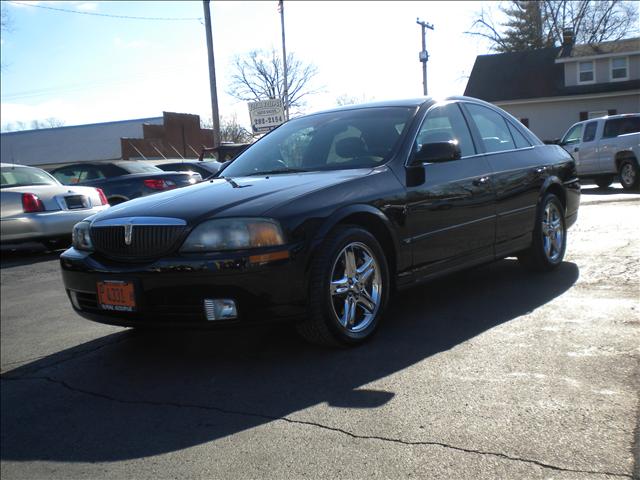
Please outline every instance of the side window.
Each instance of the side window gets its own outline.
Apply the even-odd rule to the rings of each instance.
[[[508,122],[507,121],[507,125],[510,132],[515,143],[516,148],[520,149],[521,148],[526,148],[531,146],[531,144],[518,129]]]
[[[102,175],[106,178],[110,178],[128,174],[126,170],[111,164],[106,164],[104,165],[100,165],[99,169]]]
[[[594,140],[596,135],[597,126],[597,122],[591,122],[587,124],[586,125],[584,130],[583,141],[584,142],[589,142]]]
[[[582,136],[582,131],[583,125],[579,124],[571,128],[567,133],[563,139],[562,138],[561,144],[569,144],[578,143]]]
[[[104,179],[105,177],[99,169],[93,166],[90,166],[85,169],[86,173],[84,177],[83,176],[82,181],[88,181]]]
[[[465,104],[471,115],[471,116],[479,131],[487,152],[489,153],[515,149],[515,145],[505,119],[498,113],[484,106],[473,104]]]
[[[420,149],[423,144],[433,143],[438,142],[457,141],[460,148],[462,157],[468,156],[477,154],[468,128],[468,127],[459,107],[456,103],[451,103],[440,106],[436,106],[430,110],[422,125],[417,137],[416,144],[416,151]]]
[[[76,167],[68,167],[57,170],[53,174],[54,177],[63,184],[68,185],[79,183],[81,180],[83,172],[80,168]]]
[[[603,138],[611,138],[626,134],[640,132],[640,117],[628,117],[626,118],[620,118],[606,121],[603,133]]]

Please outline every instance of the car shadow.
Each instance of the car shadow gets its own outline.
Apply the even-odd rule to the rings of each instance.
[[[372,409],[388,403],[397,392],[364,387],[441,353],[542,306],[567,291],[578,280],[579,270],[574,263],[564,263],[552,273],[537,276],[521,269],[515,260],[509,259],[400,292],[392,301],[379,334],[361,347],[341,350],[312,347],[297,338],[290,328],[275,327],[256,330],[160,332],[122,331],[50,356],[9,371],[2,376],[2,418],[1,459],[14,461],[101,462],[141,458],[196,446],[271,422],[301,414],[304,409],[323,403],[346,409]]]
[[[65,249],[50,250],[40,245],[30,245],[14,248],[16,249],[7,248],[2,250],[0,254],[0,269],[4,269],[35,264],[43,262],[47,262],[58,258]]]

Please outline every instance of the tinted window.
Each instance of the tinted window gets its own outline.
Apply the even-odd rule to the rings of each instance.
[[[526,148],[531,146],[530,143],[518,129],[508,122],[507,121],[507,125],[510,132],[517,148]]]
[[[57,182],[47,173],[38,169],[19,167],[3,167],[0,172],[1,183],[1,187],[31,186],[34,185],[57,185]]]
[[[585,142],[589,142],[594,140],[596,135],[597,126],[597,122],[591,122],[585,125],[583,140]]]
[[[619,118],[606,121],[604,127],[603,138],[611,138],[626,134],[640,132],[640,117],[629,117],[627,118]]]
[[[406,125],[415,111],[415,108],[395,107],[380,107],[337,111],[313,115],[291,120],[258,141],[242,153],[224,171],[225,176],[241,176],[297,170],[332,170],[350,168],[368,168],[383,164],[390,159]]]
[[[107,178],[115,177],[128,174],[129,173],[125,170],[112,164],[105,164],[96,167],[100,170],[101,175]]]
[[[130,162],[122,162],[117,165],[130,173],[162,173],[163,171],[157,167],[153,165],[146,163],[143,161],[134,161]]]
[[[510,133],[505,119],[498,113],[484,106],[473,104],[466,104],[474,122],[480,133],[486,150],[488,153],[516,149],[515,144]]]
[[[561,144],[567,144],[576,143],[580,141],[582,135],[582,131],[583,125],[579,124],[571,128],[567,133],[563,139],[562,138]]]
[[[454,103],[434,107],[430,110],[420,129],[416,142],[416,151],[424,144],[439,142],[444,142],[453,140],[458,142],[463,157],[476,154],[472,139],[467,125],[458,105]]]
[[[86,180],[87,169],[82,166],[69,166],[71,167],[66,167],[53,171],[54,177],[62,183],[66,185],[76,184]]]

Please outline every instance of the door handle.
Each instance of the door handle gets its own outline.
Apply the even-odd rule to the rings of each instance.
[[[472,184],[475,186],[482,186],[488,183],[489,179],[488,175],[484,177],[481,177],[476,179],[472,181]]]
[[[545,172],[547,170],[547,166],[541,166],[533,169],[533,172],[537,174],[541,174]]]

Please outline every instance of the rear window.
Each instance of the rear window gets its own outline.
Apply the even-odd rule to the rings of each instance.
[[[118,163],[117,166],[122,168],[130,173],[163,173],[163,170],[153,165],[145,163],[144,164],[142,160],[137,162],[126,162]]]
[[[38,169],[19,167],[3,167],[0,173],[1,187],[5,188],[22,186],[45,185],[57,185],[57,182],[47,173]]]
[[[640,117],[629,117],[627,118],[622,118],[607,120],[604,127],[603,138],[611,138],[626,134],[640,132]]]

